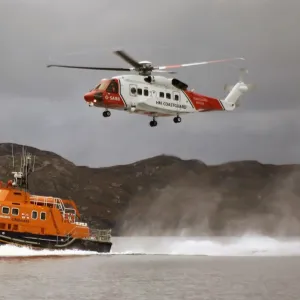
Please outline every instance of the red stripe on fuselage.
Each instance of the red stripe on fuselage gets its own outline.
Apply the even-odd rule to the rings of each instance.
[[[218,99],[207,96],[192,92],[193,91],[184,91],[187,96],[193,105],[196,110],[224,110],[223,107]]]
[[[103,95],[103,105],[107,107],[118,108],[116,107],[125,108],[124,103],[120,95],[121,94],[116,93],[112,93],[104,92]]]

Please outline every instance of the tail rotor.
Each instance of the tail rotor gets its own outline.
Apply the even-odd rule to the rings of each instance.
[[[235,108],[240,106],[240,100],[241,96],[245,94],[245,93],[254,89],[254,84],[246,84],[244,81],[244,74],[248,74],[248,70],[245,68],[241,68],[240,71],[239,77],[239,81],[234,85],[227,85],[227,83],[224,87],[224,89],[228,94],[223,101],[221,100],[226,110],[230,111],[235,109]]]
[[[244,82],[244,75],[249,73],[248,70],[249,69],[244,68],[240,68],[239,78],[239,82]]]

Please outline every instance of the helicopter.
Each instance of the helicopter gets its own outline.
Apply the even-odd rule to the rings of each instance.
[[[138,61],[134,59],[122,50],[118,50],[113,52],[132,66],[131,68],[112,67],[92,67],[51,64],[46,67],[55,67],[112,71],[133,72],[136,74],[124,74],[101,80],[96,86],[84,95],[84,99],[90,107],[104,108],[103,117],[107,118],[111,116],[110,110],[119,110],[131,113],[146,115],[152,118],[149,124],[152,127],[157,126],[157,117],[168,117],[172,116],[174,123],[180,123],[182,115],[190,113],[214,111],[231,111],[239,106],[239,97],[252,88],[251,85],[244,83],[241,75],[238,82],[234,85],[225,85],[224,89],[228,92],[227,96],[223,99],[218,99],[197,93],[193,90],[188,90],[188,85],[177,78],[169,78],[162,75],[154,75],[151,73],[163,73],[174,74],[174,71],[169,71],[169,69],[226,62],[236,60],[246,60],[243,58],[232,58],[182,64],[161,66],[153,66],[150,61]],[[245,69],[241,69],[242,72],[249,72]]]

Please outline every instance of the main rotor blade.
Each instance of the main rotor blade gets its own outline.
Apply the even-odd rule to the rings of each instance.
[[[132,66],[136,68],[140,68],[141,66],[138,62],[131,57],[122,50],[118,50],[114,52],[115,54],[119,56],[123,59],[128,63],[132,65]]]
[[[53,64],[51,65],[47,65],[48,69],[50,67],[55,67],[72,68],[83,69],[96,70],[100,70],[117,71],[131,71],[134,69],[132,68],[119,68],[101,67],[91,67],[79,66],[61,65],[57,65]]]
[[[172,71],[160,70],[154,70],[151,72],[161,73],[165,73],[174,74],[178,73],[176,71]]]
[[[154,69],[158,69],[160,70],[176,68],[192,66],[199,65],[203,65],[207,64],[216,63],[224,62],[236,60],[246,60],[243,58],[230,58],[228,59],[215,60],[209,61],[199,62],[183,64],[174,65],[160,66],[154,67]]]

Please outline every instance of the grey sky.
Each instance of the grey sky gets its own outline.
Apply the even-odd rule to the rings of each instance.
[[[207,0],[168,0],[156,1],[54,0],[48,1],[34,0],[0,0],[0,100],[1,106],[0,133],[1,141],[23,143],[56,152],[78,164],[94,166],[103,166],[126,163],[164,153],[176,155],[183,158],[196,158],[212,164],[233,160],[248,159],[269,163],[298,163],[300,158],[300,122],[299,118],[300,102],[299,96],[300,68],[299,52],[300,48],[299,18],[300,4],[299,0],[244,0],[211,1]],[[224,83],[236,83],[239,66],[246,66],[250,73],[245,79],[257,85],[257,89],[244,97],[239,108],[231,113],[201,113],[185,116],[181,124],[174,124],[172,118],[158,119],[158,127],[150,129],[147,117],[112,111],[112,117],[102,118],[102,110],[90,108],[84,103],[83,95],[102,78],[106,78],[119,74],[115,72],[46,68],[47,63],[66,63],[105,66],[129,66],[111,52],[119,48],[124,49],[138,60],[149,60],[156,64],[184,63],[237,56],[246,57],[246,63],[193,67],[180,70],[176,76],[201,93],[224,98]]]

